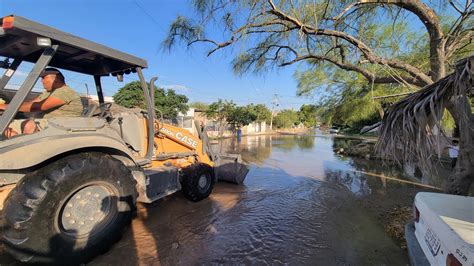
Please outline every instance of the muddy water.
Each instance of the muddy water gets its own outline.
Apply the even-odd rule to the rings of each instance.
[[[188,202],[179,192],[151,205],[140,205],[136,217],[119,242],[106,253],[93,260],[90,265],[114,265],[161,264],[165,265],[214,264],[301,264],[322,265],[331,264],[370,265],[375,264],[404,265],[408,263],[407,252],[385,233],[383,222],[380,218],[387,209],[410,205],[416,192],[426,189],[417,185],[403,183],[382,177],[405,177],[397,170],[384,167],[378,162],[340,157],[333,152],[334,138],[327,136],[257,136],[244,138],[239,142],[229,139],[216,147],[225,151],[240,152],[251,168],[243,187],[221,182],[217,184],[210,198],[197,203]]]
[[[407,253],[384,232],[383,225],[377,217],[383,209],[401,204],[410,204],[415,192],[422,189],[415,185],[401,183],[363,174],[360,171],[400,177],[400,173],[395,170],[381,167],[380,163],[339,157],[333,153],[333,141],[332,137],[270,136],[245,137],[239,142],[227,140],[220,149],[240,151],[244,159],[251,164],[251,169],[243,187],[222,183],[217,184],[210,198],[198,203],[187,202],[179,193],[148,206],[141,206],[137,217],[120,242],[107,253],[95,259],[91,264],[162,264],[166,265],[183,264],[316,264],[377,264],[404,265],[408,263]]]

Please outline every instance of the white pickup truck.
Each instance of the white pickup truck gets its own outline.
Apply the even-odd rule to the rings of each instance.
[[[446,194],[421,192],[416,195],[413,207],[414,221],[406,225],[405,233],[411,265],[445,265],[449,266],[460,265],[474,266],[474,197],[459,196]]]

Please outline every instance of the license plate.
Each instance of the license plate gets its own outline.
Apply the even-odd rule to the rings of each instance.
[[[432,230],[428,228],[425,234],[425,235],[424,239],[428,246],[433,256],[436,256],[440,248],[440,243],[439,239],[436,235]]]

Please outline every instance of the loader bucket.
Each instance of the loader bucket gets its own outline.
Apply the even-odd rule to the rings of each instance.
[[[249,171],[249,167],[243,163],[240,154],[218,154],[215,163],[214,170],[217,180],[222,181],[238,184],[238,185],[242,184]]]

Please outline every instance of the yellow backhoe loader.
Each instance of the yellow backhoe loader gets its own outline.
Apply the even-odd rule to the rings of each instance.
[[[147,85],[142,70],[148,66],[146,61],[136,57],[29,20],[19,16],[12,15],[0,18],[0,57],[4,58],[0,65],[5,70],[0,79],[0,97],[10,104],[0,117],[0,204],[2,211],[1,240],[8,252],[21,261],[50,263],[85,262],[104,251],[118,239],[123,227],[130,222],[137,201],[149,203],[180,190],[192,201],[202,200],[211,193],[216,180],[220,179],[241,184],[249,169],[241,163],[239,156],[224,156],[213,153],[205,131],[198,126],[197,137],[183,129],[166,124],[156,118],[154,106],[154,77]],[[49,66],[93,76],[99,101],[98,105],[91,104],[84,111],[81,117],[58,117],[46,119],[45,125],[39,132],[7,138],[3,135],[14,119],[29,118],[29,113],[19,113],[20,105],[32,96],[32,90],[42,71]],[[105,103],[101,83],[101,77],[116,76],[119,81],[123,80],[123,75],[138,74],[147,110],[115,112],[110,111],[111,104]],[[18,90],[9,90],[6,86],[22,61],[33,63],[33,67]]]

